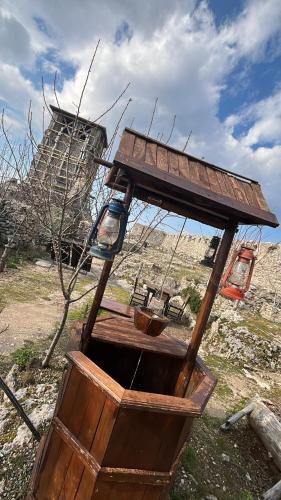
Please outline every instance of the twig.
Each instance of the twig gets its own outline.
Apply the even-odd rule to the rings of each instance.
[[[149,126],[147,133],[147,135],[148,137],[152,126],[152,125],[154,118],[155,113],[158,100],[158,97],[156,97],[153,110]]]

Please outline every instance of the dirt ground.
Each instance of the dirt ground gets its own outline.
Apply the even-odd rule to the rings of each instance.
[[[264,371],[257,372],[238,368],[229,361],[215,356],[210,357],[202,348],[201,355],[218,379],[217,387],[208,405],[205,415],[196,422],[190,443],[184,455],[170,500],[201,499],[218,500],[253,500],[260,499],[263,493],[280,479],[280,474],[274,466],[265,449],[249,427],[246,418],[227,434],[220,431],[220,425],[228,415],[244,406],[256,393],[281,404],[280,374]],[[63,301],[58,285],[56,271],[42,268],[32,265],[28,265],[16,270],[9,271],[0,284],[0,306],[2,310],[0,327],[9,327],[0,337],[0,375],[5,376],[13,362],[9,355],[28,340],[33,341],[36,357],[40,359],[49,342],[61,313]],[[23,499],[32,468],[36,442],[27,454],[20,452],[16,459],[7,463],[0,473],[0,478],[5,477],[7,488],[6,500]],[[47,371],[40,368],[40,363],[23,368],[20,377],[20,386],[45,382],[59,384],[61,373],[56,360],[63,358],[64,346],[67,336],[67,332],[53,360],[52,365]],[[107,295],[123,302],[128,301],[128,292],[113,284],[107,289]],[[192,333],[186,326],[173,325],[168,329],[171,334],[187,341]],[[82,275],[78,285],[79,291],[86,290],[92,283],[93,279]],[[70,319],[78,319],[83,312],[83,303],[77,303],[71,311]],[[10,438],[8,434],[1,438],[3,443]],[[18,477],[21,478],[21,490],[18,489]],[[20,420],[15,419],[15,425],[20,425]]]

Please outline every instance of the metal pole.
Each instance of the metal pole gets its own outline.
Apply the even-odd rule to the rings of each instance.
[[[40,441],[41,437],[40,433],[39,432],[34,426],[29,418],[23,409],[21,405],[17,399],[1,377],[0,378],[0,387],[5,393],[12,403],[20,416],[28,427],[37,441]]]
[[[196,358],[202,339],[209,317],[217,292],[224,269],[237,227],[236,223],[226,228],[218,251],[217,256],[202,303],[198,314],[197,319],[192,335],[191,341],[189,345],[187,355],[186,386],[187,386],[191,376],[196,360]]]
[[[94,298],[88,318],[85,326],[82,333],[82,339],[81,349],[84,353],[87,351],[91,337],[91,335],[98,313],[100,306],[104,293],[111,271],[111,269],[114,261],[114,257],[112,261],[105,261],[103,267],[95,294]],[[133,195],[134,186],[128,180],[128,185],[125,196],[124,201],[124,205],[129,208]]]

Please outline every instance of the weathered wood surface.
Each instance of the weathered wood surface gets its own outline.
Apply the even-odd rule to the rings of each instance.
[[[131,318],[134,316],[134,307],[124,304],[122,304],[114,300],[106,298],[103,298],[101,302],[100,308],[107,311],[114,313],[118,315],[126,317]]]
[[[232,428],[235,423],[244,416],[248,416],[249,422],[251,426],[259,437],[268,451],[271,455],[273,460],[281,472],[281,423],[267,405],[259,398],[253,400],[244,408],[235,414],[228,418],[226,422],[221,427],[222,430],[226,431]]]
[[[164,333],[155,338],[149,336],[136,329],[132,319],[119,318],[115,317],[102,322],[96,323],[92,332],[92,339],[100,340],[106,342],[117,344],[145,351],[154,352],[160,354],[165,354],[169,356],[183,358],[186,356],[187,350],[187,344],[171,337]]]
[[[178,195],[179,205],[181,199],[187,206],[193,203],[194,213],[194,218],[201,219],[199,208],[204,211],[208,207],[222,221],[226,215],[229,222],[234,217],[240,222],[246,224],[263,224],[275,227],[279,224],[277,219],[270,211],[259,184],[253,180],[218,167],[174,149],[170,146],[159,142],[130,129],[125,129],[120,145],[114,160],[115,165],[129,172],[136,186],[136,193],[138,197],[146,201],[149,193],[159,193],[162,200],[163,208],[166,208],[166,201],[172,200],[174,195]],[[206,211],[206,223],[210,217]],[[110,185],[114,185],[114,178]],[[177,209],[172,210],[178,213]]]
[[[214,388],[214,380],[199,360],[192,383],[192,388],[188,397],[174,397],[173,393],[168,395],[131,390],[126,389],[82,353],[77,351],[68,353],[70,367],[66,376],[43,451],[36,464],[30,497],[38,500],[57,499],[109,500],[113,499],[138,500],[166,499],[180,454],[191,431],[193,419],[201,415],[204,407]],[[171,373],[178,374],[184,358],[147,351],[145,355],[144,363],[148,363],[149,371],[144,371],[145,377],[153,379],[153,367],[157,365],[157,374],[162,373],[163,378],[168,378]],[[171,372],[161,365],[162,358],[173,362]],[[94,339],[93,342],[101,343],[110,349],[113,344]],[[170,386],[170,390],[176,386],[176,377]],[[99,326],[107,321],[100,317]],[[122,322],[133,324],[128,320],[118,318]],[[111,336],[119,335],[113,329]],[[131,374],[129,369],[128,375],[130,380]]]
[[[281,423],[274,414],[265,404],[261,402],[257,402],[254,406],[253,410],[249,413],[249,422],[251,426],[255,431],[263,443],[266,448],[272,456],[273,460],[281,472]]]
[[[266,492],[262,495],[263,500],[280,500],[281,498],[281,480],[277,483],[271,488]]]

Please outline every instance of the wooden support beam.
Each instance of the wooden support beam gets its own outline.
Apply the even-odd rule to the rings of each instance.
[[[186,370],[186,383],[185,387],[187,387],[196,361],[196,358],[202,339],[210,314],[217,292],[227,259],[237,227],[238,225],[234,224],[226,228],[217,255],[217,256],[201,306],[198,314],[197,319],[192,335],[191,341],[188,348]]]
[[[82,333],[82,352],[86,353],[90,340],[92,331],[94,326],[104,293],[110,274],[113,264],[113,260],[111,261],[106,261],[104,262],[102,270],[97,287],[92,305],[87,320],[85,327]]]

